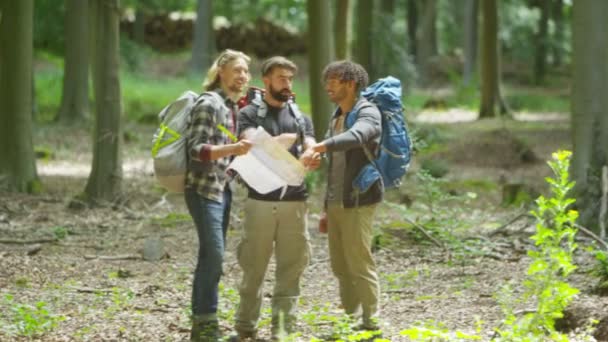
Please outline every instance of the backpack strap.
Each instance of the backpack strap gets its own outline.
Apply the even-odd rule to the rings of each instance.
[[[296,142],[298,156],[302,151],[305,138],[305,124],[303,116],[296,103],[292,101],[288,101],[287,104],[290,113],[295,119],[297,133]],[[256,97],[251,102],[252,105],[257,106],[256,118],[256,122],[258,126],[263,126],[263,124],[268,112],[268,106],[266,102]]]
[[[292,101],[288,101],[287,105],[288,105],[291,114],[294,116],[296,124],[297,133],[296,142],[295,141],[298,151],[298,155],[302,153],[303,151],[305,139],[305,123],[304,118],[296,103]]]
[[[348,116],[345,121],[345,126],[348,120],[349,121],[351,121],[347,118],[354,114],[354,118],[356,118],[361,110],[368,107],[377,106],[373,103],[369,101],[364,98],[362,98],[363,100],[358,101],[354,108],[353,108]],[[376,158],[373,153],[369,149],[367,145],[363,143],[362,147],[364,151],[365,154],[372,165],[376,166],[374,162]],[[352,125],[347,125],[348,128],[352,127]]]

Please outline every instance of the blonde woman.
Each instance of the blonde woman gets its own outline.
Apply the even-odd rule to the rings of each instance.
[[[211,67],[203,86],[205,91],[199,98],[191,114],[192,123],[189,131],[188,148],[190,158],[185,187],[185,200],[196,227],[199,241],[198,259],[194,277],[192,293],[192,320],[191,341],[215,341],[221,339],[217,318],[218,286],[221,275],[226,231],[228,224],[232,196],[228,183],[226,169],[233,156],[246,154],[252,145],[248,140],[232,141],[237,130],[236,111],[236,103],[250,80],[249,66],[250,58],[242,52],[231,50],[226,50],[220,54]]]

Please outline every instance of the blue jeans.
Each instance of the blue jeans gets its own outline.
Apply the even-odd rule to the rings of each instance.
[[[226,232],[228,227],[232,196],[230,191],[227,187],[224,193],[224,202],[220,203],[203,197],[194,190],[190,189],[185,189],[185,200],[197,229],[199,244],[198,260],[194,276],[192,295],[192,316],[212,316],[216,314],[218,303],[218,286],[222,271],[222,266],[225,244]]]

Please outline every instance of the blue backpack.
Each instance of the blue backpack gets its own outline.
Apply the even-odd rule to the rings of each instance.
[[[402,90],[400,81],[392,76],[388,76],[377,81],[362,91],[362,96],[378,108],[382,118],[382,131],[379,149],[375,155],[364,146],[364,151],[370,160],[370,164],[366,165],[353,181],[353,188],[360,193],[365,192],[380,178],[385,189],[399,187],[402,179],[408,169],[411,157],[412,144],[404,118],[403,109],[401,100]],[[355,122],[357,115],[349,115],[346,121],[346,125],[349,129]],[[355,108],[352,113],[356,113],[362,108]]]

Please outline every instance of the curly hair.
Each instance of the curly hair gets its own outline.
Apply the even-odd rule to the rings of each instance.
[[[364,88],[368,85],[369,77],[367,71],[359,64],[351,61],[344,60],[332,62],[326,66],[323,72],[323,81],[327,81],[329,79],[337,79],[342,82],[351,81],[355,81],[357,91],[358,91]]]

